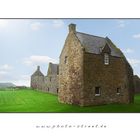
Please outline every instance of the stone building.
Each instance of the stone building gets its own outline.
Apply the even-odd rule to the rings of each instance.
[[[59,65],[57,64],[49,63],[48,72],[47,71],[47,76],[42,75],[44,74],[40,71],[40,66],[38,66],[36,71],[35,71],[31,77],[31,87],[32,89],[36,89],[41,91],[48,92],[54,94],[58,94],[59,87],[58,85],[58,81],[59,75],[58,77],[59,71]]]
[[[69,24],[69,32],[65,42],[64,46],[60,55],[59,72],[59,89],[58,98],[60,102],[69,104],[73,104],[83,106],[97,105],[115,103],[123,103],[127,104],[129,103],[133,103],[134,99],[133,70],[123,54],[113,43],[108,37],[101,37],[87,34],[76,31],[76,24]]]
[[[59,71],[59,65],[57,64],[49,63],[48,72],[47,71],[47,76],[45,76],[45,91],[48,92],[55,94],[58,94],[59,86],[58,85],[58,81],[59,75],[58,77]]]
[[[32,89],[43,90],[44,86],[44,76],[42,72],[40,70],[40,66],[38,66],[36,71],[32,74],[31,79],[31,87]]]
[[[140,78],[136,75],[134,75],[134,87],[136,95],[138,93],[140,93]]]

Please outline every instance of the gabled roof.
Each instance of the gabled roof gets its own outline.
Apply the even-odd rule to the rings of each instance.
[[[120,57],[124,57],[123,53],[112,43],[110,39],[106,37],[106,38],[101,37],[87,34],[79,32],[76,32],[76,35],[79,40],[84,48],[85,48],[85,51],[90,53],[99,54],[101,53],[101,50],[107,43],[110,48],[111,50],[111,55],[114,56]]]
[[[56,75],[58,74],[58,69],[59,65],[57,64],[49,63],[49,65],[47,75],[53,74]]]
[[[31,75],[34,76],[44,76],[42,72],[40,71],[40,67],[38,66],[36,71]]]

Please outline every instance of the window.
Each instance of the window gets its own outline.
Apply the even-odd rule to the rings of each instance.
[[[121,88],[117,88],[117,94],[119,95],[121,92]]]
[[[48,90],[49,92],[49,87]]]
[[[105,65],[109,65],[109,56],[106,52],[104,55],[104,63]]]
[[[59,66],[57,66],[57,76],[59,73]]]
[[[58,87],[57,90],[57,94],[59,90],[59,89]]]
[[[51,79],[52,79],[50,76],[50,81],[51,83]]]
[[[95,96],[100,96],[101,92],[101,91],[100,87],[95,87]]]
[[[64,64],[65,63],[66,65],[67,61],[67,56],[65,56]]]

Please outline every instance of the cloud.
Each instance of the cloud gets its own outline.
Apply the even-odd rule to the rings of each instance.
[[[59,19],[51,21],[53,22],[53,27],[58,28],[59,28],[63,27],[64,23],[63,20],[57,20]]]
[[[22,85],[27,86],[29,87],[30,85],[30,75],[20,75],[18,79],[11,81],[13,83],[18,86],[24,86]]]
[[[21,74],[20,79],[26,80],[29,80],[30,79],[30,75],[22,75]]]
[[[8,81],[13,79],[13,74],[12,76],[10,72],[0,70],[0,82],[4,81]]]
[[[50,62],[54,63],[58,63],[58,61],[55,61],[57,60],[51,58],[47,56],[45,56],[33,55],[29,57],[24,59],[23,63],[29,66],[32,65],[46,64],[48,64]]]
[[[136,66],[140,65],[140,60],[139,59],[135,59],[129,58],[127,59],[131,65]]]
[[[17,86],[26,86],[30,87],[30,81],[28,80],[18,80],[14,81],[10,81]]]
[[[125,21],[123,20],[119,20],[117,21],[118,23],[118,27],[120,28],[124,28],[125,26]]]
[[[5,65],[0,66],[0,70],[3,70],[8,71],[13,69],[13,67],[7,64],[3,64]]]
[[[7,64],[2,65],[0,66],[0,70],[8,71],[13,69],[13,67]]]
[[[0,70],[0,82],[9,82],[14,79],[13,74],[12,76],[10,72]]]
[[[9,72],[4,71],[0,71],[0,77],[5,75]]]
[[[14,79],[14,75],[12,75],[11,71],[13,68],[13,67],[7,64],[3,64],[5,65],[1,65],[0,68],[0,82],[3,82],[1,81],[6,82],[8,81],[9,83],[9,81]]]
[[[8,20],[4,19],[0,19],[0,28],[3,28],[7,26],[8,24]]]
[[[140,39],[140,34],[136,34],[132,36],[132,37],[136,39]]]
[[[133,53],[135,51],[129,48],[125,49],[127,50],[123,50],[123,52],[128,54],[129,53]]]
[[[30,86],[30,75],[14,75],[9,72],[1,71],[0,72],[0,82],[8,82],[12,83],[16,85],[23,86],[21,85]]]
[[[30,26],[32,30],[37,31],[41,29],[42,25],[40,22],[33,22],[35,23],[31,23]]]
[[[19,86],[25,85],[26,86],[30,86],[30,75],[14,75],[8,72],[2,71],[0,71],[0,82],[9,82]]]

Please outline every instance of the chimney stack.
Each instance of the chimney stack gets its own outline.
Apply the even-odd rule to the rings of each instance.
[[[40,66],[37,66],[37,70],[40,70]]]
[[[69,33],[72,32],[74,32],[72,33],[76,32],[76,24],[71,23],[70,25],[69,23]]]

